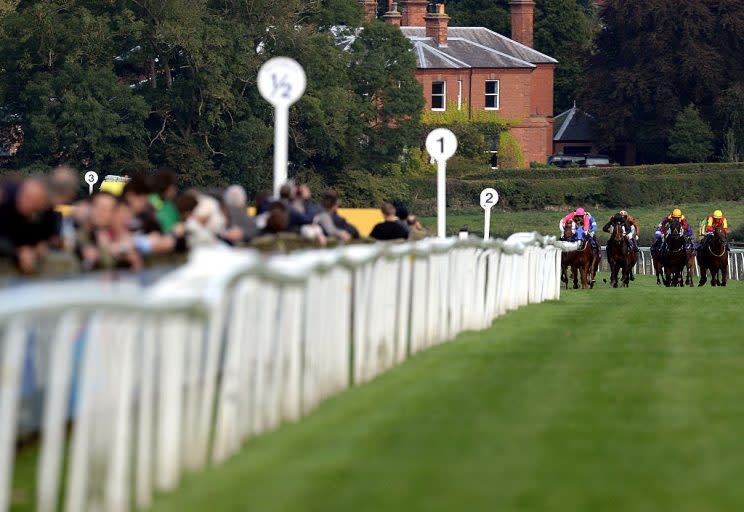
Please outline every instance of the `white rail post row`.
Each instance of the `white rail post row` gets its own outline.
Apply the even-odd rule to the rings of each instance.
[[[397,245],[377,244],[262,258],[250,251],[208,250],[194,252],[189,263],[146,289],[128,285],[64,283],[0,291],[0,512],[9,510],[25,357],[34,338],[34,353],[46,352],[54,363],[34,367],[45,388],[41,422],[41,449],[37,469],[37,509],[44,512],[58,509],[63,474],[68,474],[64,510],[72,512],[85,509],[117,512],[150,506],[154,490],[175,490],[184,471],[198,471],[209,461],[217,465],[240,451],[245,440],[287,421],[296,421],[323,400],[355,384],[364,383],[421,350],[453,338],[465,330],[486,328],[500,315],[521,305],[560,298],[560,253],[571,246],[534,234],[518,234],[505,241],[434,239]],[[74,422],[68,461],[63,456],[67,443],[63,428],[70,417]]]

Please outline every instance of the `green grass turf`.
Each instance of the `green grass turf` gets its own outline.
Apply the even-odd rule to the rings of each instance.
[[[659,289],[650,278],[640,278],[630,289],[563,292],[562,301],[522,309],[498,320],[489,331],[465,334],[452,342],[427,351],[363,387],[353,389],[329,401],[304,420],[247,443],[242,453],[221,467],[186,477],[178,492],[158,498],[154,511],[242,511],[279,512],[598,511],[731,511],[744,509],[744,453],[742,439],[744,432],[744,320],[740,312],[744,294],[744,283],[732,283],[728,289]]]
[[[691,223],[693,230],[697,230],[699,222],[716,209],[722,209],[733,229],[744,227],[744,203],[730,202],[722,202],[715,204],[693,204],[671,205],[664,207],[646,207],[628,208],[629,213],[637,219],[640,225],[642,244],[649,245],[652,241],[655,228],[665,215],[669,214],[675,206],[680,207]],[[544,234],[558,235],[559,220],[570,211],[531,211],[509,212],[493,210],[491,222],[491,236],[505,238],[516,231],[537,231]],[[453,235],[463,227],[467,227],[469,231],[482,236],[484,219],[483,210],[468,214],[448,214],[447,219],[448,232]],[[600,229],[617,210],[587,207],[597,220]],[[426,217],[421,219],[425,226],[433,231],[436,231],[436,218]],[[607,238],[603,232],[599,238],[603,241]],[[740,234],[744,237],[744,229]]]

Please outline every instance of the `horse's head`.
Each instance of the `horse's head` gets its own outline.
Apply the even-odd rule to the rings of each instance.
[[[726,239],[726,235],[723,226],[715,226],[713,231],[714,235],[715,238],[724,240]]]
[[[624,221],[618,217],[614,217],[612,220],[612,230],[611,237],[613,241],[621,241],[626,233],[624,227]]]
[[[574,233],[574,227],[573,222],[567,222],[564,226],[563,235],[563,239],[565,240],[569,240],[573,237]]]
[[[679,237],[681,235],[682,227],[681,223],[678,220],[674,219],[676,220],[672,220],[669,226],[671,236],[675,238]]]

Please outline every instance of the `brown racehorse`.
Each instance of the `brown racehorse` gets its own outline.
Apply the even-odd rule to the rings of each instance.
[[[569,266],[572,271],[573,285],[574,289],[578,289],[578,273],[581,277],[581,286],[583,290],[594,286],[594,281],[599,262],[590,243],[586,240],[581,240],[579,250],[563,253],[562,260],[562,281],[566,283],[567,289],[569,285],[567,273]],[[573,238],[574,232],[574,226],[570,223],[564,226],[564,230],[562,240],[569,241]]]
[[[655,274],[657,278],[657,285],[662,285],[662,278],[664,278],[664,271],[661,251],[661,247],[659,246],[657,247],[652,247],[651,250],[652,260]]]
[[[664,284],[668,287],[684,287],[685,283],[684,276],[684,270],[689,264],[688,252],[686,248],[685,240],[682,234],[682,227],[680,222],[675,220],[670,223],[670,233],[665,240],[665,250],[662,258],[664,267],[665,277]]]
[[[616,289],[619,284],[619,273],[622,272],[622,277],[621,281],[623,287],[628,287],[631,273],[637,262],[637,254],[631,248],[627,240],[623,221],[618,220],[612,222],[612,229],[610,235],[610,239],[607,243],[606,251],[611,274],[610,279],[610,285]]]
[[[708,243],[701,247],[697,255],[697,259],[700,270],[700,281],[698,286],[704,286],[707,281],[707,272],[710,271],[711,275],[711,286],[726,286],[728,281],[729,259],[729,251],[725,234],[722,227],[718,226],[714,228],[714,233]],[[719,279],[719,272],[722,277]]]

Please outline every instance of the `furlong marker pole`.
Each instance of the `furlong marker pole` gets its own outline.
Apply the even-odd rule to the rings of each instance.
[[[432,131],[428,136],[426,142],[426,148],[428,153],[437,163],[437,216],[438,238],[446,238],[446,161],[456,153],[458,143],[456,136],[449,130],[444,128],[440,128]]]
[[[306,86],[306,75],[303,68],[294,60],[286,57],[276,57],[271,59],[262,66],[258,75],[258,88],[263,98],[275,107],[274,160],[273,192],[275,196],[279,196],[279,189],[287,181],[288,173],[288,144],[289,110],[290,106],[300,99],[304,93]]]

